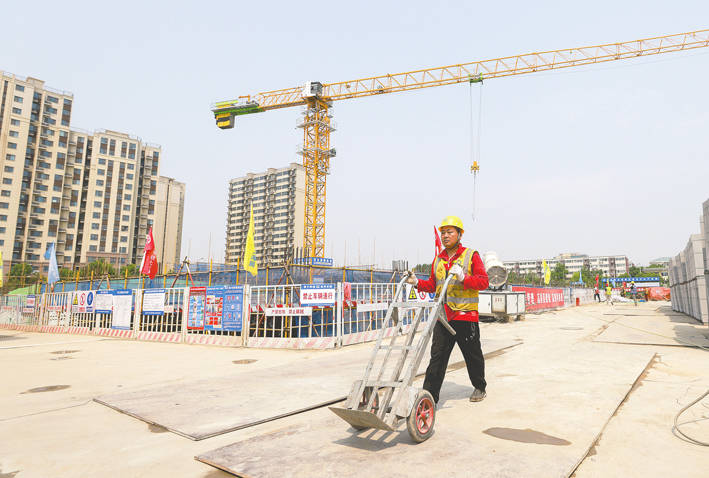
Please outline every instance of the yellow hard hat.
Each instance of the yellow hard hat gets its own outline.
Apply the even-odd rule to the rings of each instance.
[[[461,234],[464,233],[463,223],[459,217],[455,216],[446,216],[442,221],[441,225],[438,227],[440,231],[443,227],[451,226],[455,227],[459,229]]]

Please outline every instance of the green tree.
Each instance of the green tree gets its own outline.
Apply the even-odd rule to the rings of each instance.
[[[127,265],[122,267],[120,270],[119,276],[121,277],[125,277],[127,271],[128,278],[129,277],[134,277],[139,275],[138,266],[134,264],[129,264]]]
[[[560,260],[551,271],[551,279],[550,283],[553,285],[564,285],[568,282],[566,278],[567,270],[565,264]]]
[[[429,273],[431,269],[431,264],[427,264],[423,263],[425,264],[418,264],[413,268],[414,272],[421,273]]]

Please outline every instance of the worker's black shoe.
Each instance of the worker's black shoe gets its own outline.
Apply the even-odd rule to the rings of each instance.
[[[471,394],[470,399],[471,402],[478,402],[483,400],[486,396],[486,392],[481,390],[475,389],[473,393]]]

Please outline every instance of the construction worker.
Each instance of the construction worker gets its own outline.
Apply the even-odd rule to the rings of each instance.
[[[444,218],[439,228],[444,249],[440,252],[432,263],[430,277],[426,280],[419,280],[412,271],[408,271],[407,282],[423,292],[435,292],[438,296],[448,275],[455,276],[448,285],[445,309],[448,322],[456,332],[455,337],[438,321],[434,327],[431,349],[431,357],[426,373],[423,388],[431,393],[437,404],[448,363],[453,347],[457,343],[464,357],[469,377],[475,389],[470,397],[470,401],[477,402],[483,400],[486,395],[486,382],[484,376],[484,360],[481,348],[478,318],[478,291],[488,288],[488,277],[483,263],[478,252],[461,245],[460,241],[464,231],[462,222],[458,217],[449,216]]]
[[[594,303],[596,300],[600,303],[601,302],[600,297],[598,285],[595,285],[594,288]]]
[[[606,296],[606,300],[609,305],[613,305],[612,296],[612,287],[610,281],[608,281],[605,290]]]
[[[634,281],[632,281],[631,284],[630,288],[630,292],[634,302],[634,305],[637,306],[637,289],[636,285]]]

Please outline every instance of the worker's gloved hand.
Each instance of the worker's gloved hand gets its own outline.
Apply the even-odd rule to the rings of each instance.
[[[407,276],[407,277],[405,282],[412,285],[416,287],[418,284],[418,279],[413,271],[409,270],[406,272]]]
[[[463,268],[460,264],[454,264],[449,270],[449,274],[454,275],[456,279],[460,282],[463,282],[465,275]]]

